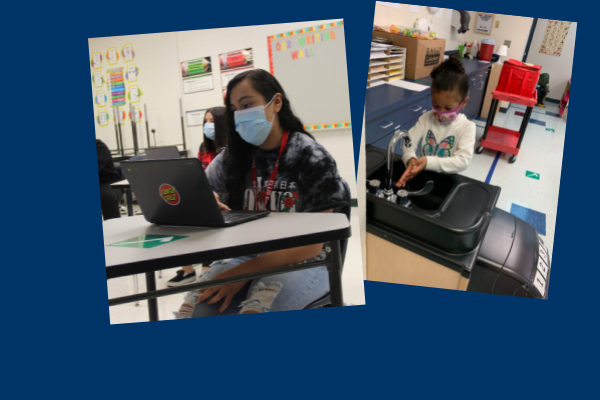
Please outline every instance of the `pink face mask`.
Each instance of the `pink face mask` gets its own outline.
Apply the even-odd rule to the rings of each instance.
[[[466,97],[459,106],[453,110],[447,111],[443,111],[439,110],[434,106],[432,105],[436,119],[442,124],[445,125],[452,123],[456,119],[460,113],[462,109],[462,107],[466,100]]]

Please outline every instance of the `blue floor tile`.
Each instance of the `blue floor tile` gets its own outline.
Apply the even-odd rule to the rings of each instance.
[[[487,119],[480,116],[476,116],[478,117],[475,117],[475,120],[486,122],[487,120]]]
[[[535,228],[538,233],[545,236],[546,234],[546,214],[524,207],[512,203],[511,208],[511,214],[512,214],[528,223]]]
[[[547,111],[546,114],[551,116],[560,118],[561,117],[560,114]]]
[[[546,122],[537,120],[532,118],[530,118],[529,123],[531,123],[543,126],[545,127],[546,126]],[[524,116],[524,113],[519,111],[516,111],[515,114],[517,116]]]

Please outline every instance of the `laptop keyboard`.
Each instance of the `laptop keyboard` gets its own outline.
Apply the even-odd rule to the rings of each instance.
[[[234,211],[228,211],[227,213],[223,213],[223,217],[225,222],[231,222],[239,220],[248,218],[252,216],[252,214],[246,212],[244,213],[237,213]]]

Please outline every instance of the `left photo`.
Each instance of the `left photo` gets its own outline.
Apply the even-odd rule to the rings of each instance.
[[[358,209],[343,20],[334,20],[97,38],[89,38],[89,52],[110,319],[111,324],[364,305],[363,264],[359,233]]]

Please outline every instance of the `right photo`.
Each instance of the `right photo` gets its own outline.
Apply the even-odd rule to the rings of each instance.
[[[366,280],[540,299],[547,299],[550,285],[551,263],[571,82],[577,23],[487,12],[376,2],[366,91],[364,133],[366,174],[364,182],[366,193]]]

